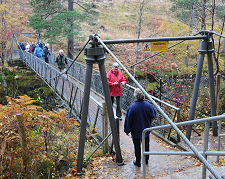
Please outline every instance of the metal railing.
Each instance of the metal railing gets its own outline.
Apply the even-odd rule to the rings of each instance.
[[[60,98],[65,101],[70,108],[70,115],[73,113],[77,118],[78,121],[80,121],[82,106],[83,93],[84,93],[83,89],[82,89],[76,85],[76,82],[66,74],[60,75],[61,73],[55,68],[49,64],[27,52],[20,50],[19,51],[20,56],[24,63],[38,75],[54,92]],[[90,127],[87,131],[92,134],[93,129],[97,132],[96,136],[92,135],[98,144],[102,143],[102,140],[108,139],[110,143],[112,140],[111,136],[104,136],[104,127],[103,112],[102,105],[97,100],[90,96],[88,116],[88,123]],[[93,151],[87,159],[89,159],[93,153]],[[107,129],[110,131],[110,128]]]
[[[96,34],[95,38],[97,38],[99,42],[106,50],[116,61],[128,75],[131,79],[143,93],[144,93],[148,100],[150,100],[153,105],[158,111],[166,120],[170,125],[166,125],[169,127],[163,127],[159,126],[152,129],[159,129],[173,128],[177,133],[185,142],[191,149],[203,164],[204,164],[202,178],[205,178],[206,174],[206,167],[208,168],[213,175],[217,178],[221,178],[216,172],[210,165],[206,159],[207,157],[206,152],[208,149],[208,141],[209,123],[207,122],[206,128],[204,136],[205,141],[204,146],[204,153],[202,156],[200,153],[192,144],[182,132],[175,124],[170,118],[154,100],[135,79],[126,68],[109,49],[105,44],[106,43],[110,44],[115,43],[125,43],[136,42],[140,40],[124,40],[106,41],[102,41]],[[171,40],[171,38],[152,38],[147,40],[151,42],[158,41],[159,41],[163,39],[167,41]],[[194,37],[184,37],[183,40],[191,40],[198,39]],[[143,144],[142,148],[144,151],[145,146],[144,137],[145,135],[143,133],[142,138]],[[203,34],[202,38],[206,40],[207,36],[204,35],[208,33],[207,32],[206,30]],[[195,121],[187,121],[189,122],[185,122],[190,125],[196,123]],[[145,178],[145,169],[144,167],[143,169],[143,178]],[[142,160],[144,166],[145,167],[145,160]],[[180,38],[172,38],[172,40],[176,40]],[[217,119],[220,117],[216,116],[218,117],[213,117]],[[199,40],[201,38],[198,37]],[[225,116],[223,116],[223,120],[224,118]],[[146,41],[146,39],[143,40]],[[151,130],[151,129],[152,128],[148,129]]]
[[[203,163],[202,174],[202,179],[206,179],[206,167],[214,176],[214,177],[218,179],[222,179],[221,177],[209,163],[207,160],[207,156],[211,155],[216,156],[225,156],[225,151],[221,152],[217,151],[208,151],[208,147],[209,129],[209,123],[215,121],[220,121],[225,120],[225,114],[223,114],[223,115],[205,118],[196,120],[183,122],[177,123],[172,123],[172,121],[171,120],[171,125],[168,125],[153,127],[145,129],[142,134],[142,158],[143,174],[143,178],[146,178],[146,171],[145,156],[148,155],[186,155],[195,156]],[[176,152],[172,151],[168,152],[160,152],[156,151],[152,152],[148,151],[145,151],[145,136],[146,132],[151,132],[155,130],[163,129],[167,129],[170,128],[174,128],[180,136],[190,148],[193,152]],[[178,127],[196,124],[203,123],[205,122],[204,138],[204,142],[203,144],[204,146],[203,151],[199,152],[195,147],[180,130]]]
[[[68,66],[72,65],[70,69],[68,70],[68,74],[69,74],[77,80],[81,82],[82,83],[84,83],[84,80],[86,68],[85,65],[75,61],[68,59]],[[125,85],[127,86],[122,86],[121,107],[126,112],[128,108],[133,102],[135,100],[133,94],[135,88],[134,87],[130,85]],[[157,98],[153,96],[152,96],[154,100],[156,100],[158,104],[161,104],[161,107],[169,117],[173,119],[173,121],[180,122],[180,108],[178,108]],[[94,72],[92,76],[91,85],[91,89],[96,92],[96,93],[102,97],[104,96],[103,87],[102,89],[101,79],[99,71],[95,70],[93,70]],[[152,125],[156,126],[164,124],[169,124],[156,108],[157,114],[157,122]],[[156,132],[163,137],[165,139],[170,139],[171,135],[171,130],[161,130]],[[55,55],[53,53],[52,60],[52,65],[56,65],[54,62]],[[176,135],[176,141],[179,142],[179,137],[180,136]]]
[[[154,106],[157,111],[157,118],[161,120],[159,125],[167,124],[171,124],[162,127],[160,126],[151,128],[148,130],[160,130],[165,131],[165,129],[169,129],[173,128],[182,139],[186,142],[193,152],[199,159],[204,165],[204,167],[207,167],[213,175],[217,178],[221,178],[209,164],[206,159],[209,153],[207,149],[208,144],[206,139],[205,142],[204,146],[205,152],[204,150],[202,155],[189,141],[181,131],[174,123],[176,116],[171,121],[171,116],[172,112],[167,113],[166,110],[163,110],[162,104],[166,106],[171,108],[171,105],[162,101],[158,101],[158,105],[154,98],[154,97],[148,94],[144,89],[129,72],[123,65],[108,48],[105,44],[110,43],[110,44],[115,43],[126,43],[135,42],[138,40],[105,41],[103,42],[98,36],[94,36],[98,41],[105,49],[116,61],[128,75],[131,79],[136,85],[144,93],[146,97]],[[50,70],[48,73],[48,66],[44,66],[49,64],[42,65],[39,69],[39,65],[36,65],[40,59],[36,59],[36,61],[28,62],[29,60],[25,62],[40,74],[44,81],[48,81],[55,90],[60,95],[70,101],[75,94],[71,94],[73,90],[69,90],[69,88],[65,89],[64,88],[66,82],[68,87],[71,82],[69,79],[65,79],[65,75],[56,74],[60,72],[54,72],[54,70]],[[75,68],[77,67],[73,61],[69,60],[70,65],[71,67],[68,72],[70,74],[80,81],[84,82],[85,71],[85,67],[80,64],[80,68]],[[148,39],[151,41],[159,41],[163,39],[167,41],[172,40],[187,40],[206,39],[208,36],[204,35],[200,37],[192,36],[194,37],[170,38],[166,38]],[[92,80],[92,85],[96,85],[103,86],[99,82],[98,78],[100,78],[96,72],[96,76],[92,75],[97,79],[97,83],[95,80]],[[207,139],[208,135],[209,125],[209,119],[206,126],[205,138]],[[177,122],[179,119],[179,108],[173,108],[175,111],[175,116],[177,115]],[[125,101],[128,102],[128,97],[132,96],[131,103],[133,100],[133,95],[125,95]],[[195,124],[197,120],[185,122],[188,125]],[[103,91],[100,87],[95,89],[99,94]],[[67,90],[67,94],[72,97],[65,96],[63,92]],[[48,78],[48,74],[49,74],[53,76]],[[129,89],[128,91],[129,93],[133,90]],[[128,108],[128,103],[124,103]],[[82,107],[82,102],[80,105],[80,110]],[[161,119],[165,119],[163,124]],[[217,116],[212,119],[217,119]],[[223,151],[218,154],[223,154]],[[172,134],[170,130],[169,135]],[[145,41],[146,43],[146,39],[142,39]],[[144,156],[147,153],[143,153]],[[203,172],[203,176],[206,174]],[[54,83],[51,82],[53,79]],[[82,96],[82,94],[79,95]],[[123,100],[122,98],[122,104]],[[224,115],[223,118],[224,120]]]
[[[162,100],[151,95],[148,95],[153,99],[154,99],[161,108],[168,114],[169,114],[170,118],[174,119],[173,120],[173,122],[181,122],[180,117],[180,108],[178,108]],[[153,120],[152,126],[159,126],[168,124],[161,114],[160,113],[157,109],[156,112],[157,110],[156,114],[157,122],[154,122]],[[159,130],[157,130],[157,133],[162,135],[162,137],[164,137],[165,140],[166,138],[169,140],[170,140],[172,132],[172,129],[167,130],[163,129]],[[177,133],[175,137],[176,142],[180,142],[180,138],[178,134]],[[129,87],[129,88],[134,90],[136,89],[132,86],[128,85],[126,86]],[[148,102],[151,103],[150,100],[147,99]]]
[[[83,83],[85,82],[85,74],[86,68],[84,64],[68,59],[68,66],[72,65],[71,66],[68,71],[67,74],[71,75],[72,78],[74,78],[80,82]],[[161,105],[161,107],[169,117],[173,119],[174,122],[180,122],[180,108],[178,108],[155,97],[150,95],[153,99],[157,101],[157,103]],[[121,107],[126,112],[128,108],[133,102],[135,100],[133,94],[135,88],[134,87],[130,85],[125,85],[127,86],[122,86]],[[104,94],[101,82],[101,78],[98,70],[93,70],[94,72],[92,76],[91,85],[92,90],[102,97],[104,96]],[[168,123],[158,110],[156,108],[157,114],[157,122],[152,125],[157,126],[168,124]],[[166,140],[171,138],[172,131],[170,130],[163,130],[165,129],[157,131],[157,135],[159,135]],[[57,67],[57,65],[55,61],[56,56],[53,52],[52,54],[49,58],[49,64],[53,66]],[[179,141],[179,135],[176,134],[175,139],[178,143]],[[25,54],[33,56],[32,54],[24,52]],[[59,87],[56,88],[60,91]],[[34,57],[38,60],[40,60],[36,57]],[[44,64],[44,60],[41,60]],[[43,67],[39,67],[37,68],[41,68]],[[43,69],[39,69],[39,71],[41,70]],[[149,99],[148,102],[150,102]],[[54,77],[56,76],[51,76]]]
[[[25,64],[29,67],[39,76],[45,81],[48,86],[53,89],[55,93],[65,101],[66,101],[71,110],[70,111],[70,115],[73,110],[78,117],[82,116],[81,115],[83,92],[73,81],[72,78],[68,78],[67,74],[60,75],[60,72],[53,66],[57,66],[55,62],[56,55],[53,53],[49,59],[49,64],[44,62],[44,60],[40,59],[25,51],[19,50],[19,53]],[[112,138],[110,137],[111,131],[108,127],[109,135],[104,137],[104,132],[103,126],[104,126],[102,110],[102,105],[97,102],[94,98],[90,97],[90,101],[88,117],[88,121],[89,125],[96,129],[100,136],[101,140],[96,140],[99,145],[96,149],[97,149],[101,146],[102,142],[109,138],[109,143],[112,143]],[[68,74],[74,78],[82,83],[84,82],[85,70],[85,66],[78,62],[73,63],[72,59],[68,59],[69,66],[72,64],[71,68],[68,70]],[[135,88],[129,85],[122,88],[122,96],[121,101],[123,110],[126,110],[130,104],[134,101],[133,92]],[[180,115],[180,109],[167,103],[152,96],[154,99],[160,103],[162,108],[166,109],[168,114],[175,120],[179,123]],[[99,84],[100,78],[99,72],[95,71],[93,75],[92,85],[92,89],[96,92],[102,96],[103,92],[102,86],[103,85]],[[166,121],[161,114],[157,111],[157,122],[153,125],[158,125],[167,124]],[[167,138],[170,138],[171,130],[168,131],[164,130],[160,130],[157,132],[166,138],[166,132],[168,134]],[[177,134],[177,141],[179,141],[179,137]],[[87,158],[89,159],[93,153]]]
[[[217,147],[217,151],[220,151],[221,143],[221,137],[225,137],[225,133],[221,133],[222,126],[222,122],[220,119],[219,123],[218,130],[217,142],[218,140]],[[217,157],[217,162],[219,162],[219,154]]]

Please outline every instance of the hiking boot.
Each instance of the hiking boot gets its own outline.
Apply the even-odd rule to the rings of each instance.
[[[135,166],[140,167],[141,167],[140,161],[139,163],[137,162],[136,161],[136,160],[134,160],[133,163]]]

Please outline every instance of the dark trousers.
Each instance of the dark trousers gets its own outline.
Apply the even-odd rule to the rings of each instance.
[[[44,62],[49,63],[49,61],[48,57],[43,59],[46,61]]]
[[[142,162],[141,161],[141,145],[142,139],[133,138],[132,136],[132,138],[134,146],[136,161],[138,163]],[[149,136],[145,138],[145,151],[149,151]],[[149,155],[144,156],[146,157],[146,161],[150,160],[149,159]]]
[[[115,96],[111,96],[112,106],[114,102],[114,97],[116,98],[116,106],[117,104],[116,109],[116,116],[119,118],[121,118],[122,114],[121,112],[120,101],[120,96]]]

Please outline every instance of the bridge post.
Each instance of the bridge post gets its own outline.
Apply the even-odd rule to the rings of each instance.
[[[200,46],[198,51],[199,53],[199,57],[197,66],[197,70],[195,79],[194,88],[192,96],[192,100],[191,100],[189,116],[188,120],[193,120],[194,118],[195,111],[196,107],[196,105],[198,94],[200,82],[202,71],[204,59],[204,57],[207,51],[207,42],[208,41],[204,40],[200,42]],[[192,125],[188,125],[187,128],[186,136],[190,141],[192,129]]]
[[[188,121],[189,120],[193,120],[196,107],[196,105],[198,94],[200,82],[202,72],[204,57],[204,56],[207,52],[208,70],[209,83],[210,95],[210,100],[211,112],[211,116],[216,116],[216,112],[215,93],[214,81],[213,70],[213,63],[212,54],[214,51],[212,40],[210,40],[210,38],[212,34],[212,32],[205,30],[203,32],[202,30],[202,35],[207,35],[207,37],[205,40],[201,41],[199,49],[199,60],[197,65],[197,69],[194,87],[190,108],[189,117]],[[192,125],[187,126],[187,130],[186,137],[190,140],[191,137]],[[217,122],[213,122],[213,135],[216,136],[217,134]]]
[[[81,117],[80,132],[79,145],[78,150],[77,167],[77,174],[81,174],[82,172],[83,159],[85,142],[86,137],[86,133],[87,119],[89,102],[90,92],[91,81],[92,75],[92,71],[93,63],[86,61],[87,68],[86,69],[85,83],[82,106]]]
[[[104,63],[104,61],[102,61],[98,64],[99,66],[100,74],[101,76],[104,93],[106,104],[108,114],[111,128],[113,139],[112,138],[116,153],[116,161],[118,165],[123,165],[123,161],[120,148],[119,139],[119,127],[116,126],[116,122],[114,118],[113,110],[111,101],[109,89],[107,80],[105,68]]]
[[[85,58],[87,66],[86,71],[85,81],[85,85],[82,106],[81,116],[80,135],[78,152],[77,165],[77,174],[80,175],[82,174],[83,159],[84,153],[84,149],[86,132],[87,118],[89,102],[90,92],[92,73],[93,64],[98,64],[99,66],[100,73],[103,87],[104,93],[107,109],[109,119],[112,133],[113,141],[115,147],[116,153],[116,161],[118,165],[123,165],[123,161],[120,148],[118,137],[119,137],[117,133],[115,122],[110,95],[109,90],[104,63],[105,58],[104,53],[104,49],[103,47],[99,47],[99,43],[97,38],[95,37],[98,35],[90,35],[90,44],[93,46],[85,48],[85,52],[86,58]]]

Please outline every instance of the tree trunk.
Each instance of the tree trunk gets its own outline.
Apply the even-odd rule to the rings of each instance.
[[[5,60],[5,44],[3,41],[1,44],[1,52],[2,50],[1,54],[0,58],[1,58],[2,65],[1,72],[3,84],[4,89],[6,97],[8,94],[8,88],[5,75],[4,73],[4,69],[5,63],[4,64]]]
[[[192,3],[192,9],[190,22],[189,27],[189,35],[193,34],[192,33],[192,29],[194,25],[194,21],[195,11],[195,3]],[[187,51],[186,49],[187,53],[185,60],[185,64],[187,68],[189,67],[189,63],[190,51],[190,46],[188,43],[187,47]]]
[[[5,75],[4,74],[4,64],[5,60],[6,48],[6,43],[4,38],[5,36],[6,23],[5,20],[5,12],[1,12],[0,16],[1,20],[1,24],[2,26],[1,30],[0,34],[1,32],[0,43],[1,47],[0,48],[1,48],[1,52],[0,56],[2,64],[1,70],[1,74],[3,83],[4,89],[6,96],[8,95],[8,89]],[[0,3],[1,4],[3,4],[3,1],[1,0]]]
[[[206,13],[206,0],[202,0],[202,16],[201,29],[204,30],[206,29],[205,21]]]
[[[73,59],[74,45],[74,37],[73,33],[74,29],[73,24],[73,18],[68,18],[68,24],[70,24],[70,28],[68,38],[68,44],[67,57],[71,59]],[[74,10],[73,5],[73,0],[68,0],[68,9],[69,11],[73,11]]]
[[[219,61],[220,52],[221,42],[221,37],[220,35],[217,49],[217,56],[215,52],[213,54],[216,65],[216,72],[215,70],[214,74],[218,74],[220,72]],[[220,34],[222,35],[223,31],[224,31],[225,21],[225,14],[224,16],[222,26]],[[225,40],[224,43],[224,48],[223,52],[225,52]]]
[[[142,18],[144,4],[144,0],[143,0],[140,6],[140,11],[138,25],[138,33],[137,31],[138,38],[139,40],[141,28]],[[136,66],[138,55],[138,47],[139,43],[137,41],[136,51],[136,55],[134,69],[134,78],[136,74]]]

